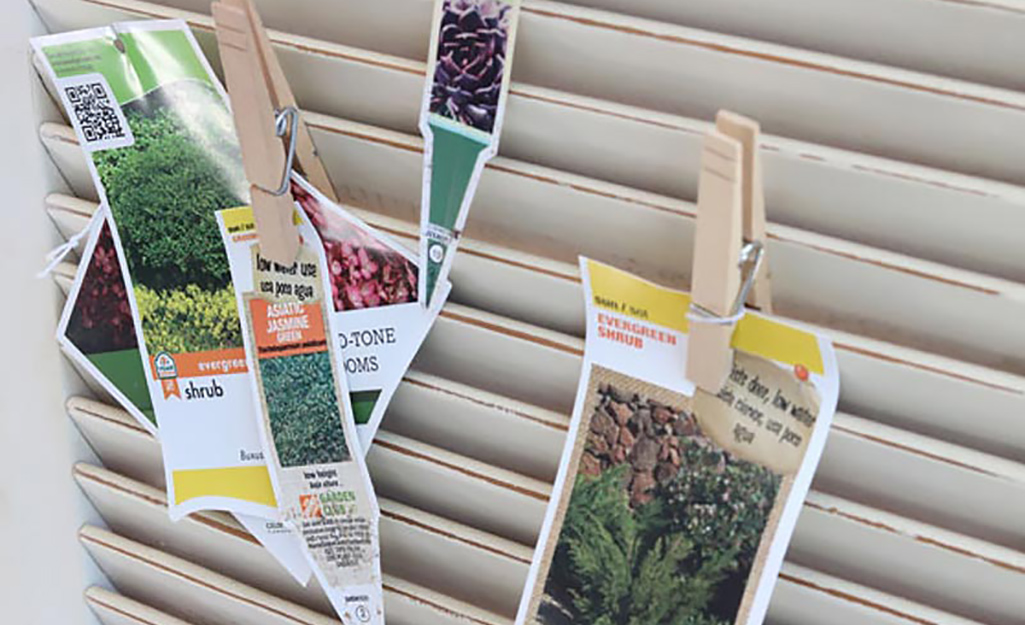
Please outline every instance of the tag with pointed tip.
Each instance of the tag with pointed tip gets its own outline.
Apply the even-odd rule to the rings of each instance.
[[[520,8],[520,0],[436,0],[426,85],[422,102],[419,126],[425,141],[421,220],[419,301],[429,307],[440,286],[445,283],[485,163],[497,153],[511,75],[514,46]]]
[[[141,361],[133,316],[129,304],[120,262],[112,238],[107,208],[101,205],[97,210],[78,268],[57,328],[58,343],[71,360],[120,404],[150,434],[157,435],[157,426],[147,387],[145,371]]]
[[[221,210],[216,215],[228,254],[236,303],[243,325],[246,362],[251,372],[250,385],[257,409],[251,416],[258,428],[281,520],[298,532],[308,562],[337,613],[346,624],[384,624],[379,539],[379,509],[359,441],[343,362],[328,338],[340,332],[326,306],[330,287],[318,237],[310,222],[295,212],[301,243],[294,263],[278,264],[262,254],[251,207]]]

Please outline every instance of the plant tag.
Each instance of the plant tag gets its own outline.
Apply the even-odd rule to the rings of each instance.
[[[80,85],[84,77],[103,76],[105,97],[88,106],[89,116],[64,97],[100,196],[113,215],[110,232],[121,266],[153,413],[159,426],[171,517],[175,520],[192,511],[215,509],[268,517],[277,510],[252,415],[255,411],[227,259],[215,219],[216,210],[248,204],[248,189],[226,96],[183,20],[139,22],[36,38],[31,42],[55,85]],[[95,134],[115,140],[119,131],[132,142],[96,141]]]
[[[444,285],[484,166],[497,152],[511,74],[515,38],[521,0],[436,0],[434,12],[427,78],[421,109],[419,126],[425,141],[421,220],[419,299],[425,307],[431,303],[440,285]]]
[[[336,333],[327,309],[325,293],[330,288],[317,234],[308,221],[299,219],[300,246],[295,262],[284,266],[261,255],[252,208],[244,207],[219,211],[217,216],[228,253],[240,316],[245,318],[243,333],[252,388],[259,409],[256,416],[281,519],[298,532],[312,570],[344,623],[384,623],[378,532],[379,509],[359,444],[344,369],[327,339]]]
[[[135,325],[119,258],[113,242],[108,209],[101,204],[94,216],[78,269],[58,324],[57,340],[63,351],[76,366],[94,380],[150,434],[157,436],[157,429],[136,334]]]
[[[67,299],[57,330],[58,343],[72,362],[113,398],[149,433],[159,438],[146,384],[146,374],[139,356],[134,322],[128,301],[120,263],[111,235],[109,210],[101,205],[92,221],[81,262]],[[298,538],[292,530],[264,519],[242,514],[235,514],[236,518],[300,584],[306,585],[311,575],[311,570],[301,550]]]
[[[786,550],[821,454],[838,399],[839,377],[832,345],[826,338],[751,311],[739,321],[732,339],[735,358],[730,376],[717,395],[706,394],[684,377],[689,331],[689,294],[668,289],[607,265],[581,257],[587,326],[583,369],[564,452],[515,623],[562,625],[690,622],[752,625],[762,623]]]
[[[318,233],[321,244],[318,251],[327,272],[331,295],[327,302],[334,326],[342,330],[331,336],[331,343],[340,355],[347,379],[361,447],[367,453],[391,398],[446,300],[451,287],[447,281],[439,286],[437,295],[426,309],[417,302],[419,267],[413,254],[385,234],[371,227],[343,207],[330,200],[297,174],[293,174],[292,194],[297,203]]]

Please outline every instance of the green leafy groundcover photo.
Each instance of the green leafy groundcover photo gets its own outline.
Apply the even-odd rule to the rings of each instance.
[[[600,381],[586,408],[591,416],[581,461],[539,607],[536,623],[547,625],[725,625],[735,622],[760,541],[780,487],[781,477],[759,465],[737,459],[703,435],[694,417],[687,411],[624,390],[619,384]]]
[[[341,421],[329,352],[315,352],[259,360],[259,365],[274,444],[282,467],[287,467],[344,462],[351,458]]]
[[[133,281],[147,348],[152,355],[163,350],[173,353],[215,350],[242,346],[241,333],[226,255],[215,218],[215,210],[248,204],[247,188],[230,112],[211,84],[199,80],[187,79],[164,85],[122,106],[136,142],[130,147],[94,152],[93,159],[111,207]]]

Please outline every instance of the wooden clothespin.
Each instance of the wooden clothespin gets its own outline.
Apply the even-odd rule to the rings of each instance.
[[[760,130],[757,122],[727,111],[719,111],[716,120],[716,127],[707,134],[703,147],[699,181],[696,241],[693,262],[691,304],[686,376],[704,391],[715,394],[721,389],[732,366],[733,354],[730,345],[736,323],[743,314],[744,304],[764,312],[771,312],[771,294],[767,263],[762,262],[765,250],[766,228],[763,185],[758,147]]]
[[[288,265],[293,263],[299,247],[298,231],[292,219],[294,207],[289,178],[294,159],[310,182],[333,200],[337,200],[329,178],[317,154],[308,129],[301,121],[295,99],[282,70],[252,0],[223,0],[212,4],[218,45],[248,181],[261,254],[277,262]],[[283,139],[287,134],[288,138],[287,151]]]

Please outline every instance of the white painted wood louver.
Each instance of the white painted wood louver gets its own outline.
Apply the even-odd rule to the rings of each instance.
[[[454,294],[394,401],[369,462],[382,499],[382,530],[389,622],[509,624],[556,465],[578,376],[583,327],[576,254],[586,253],[672,284],[688,286],[699,137],[716,107],[732,107],[762,120],[775,295],[781,314],[833,334],[843,372],[841,408],[769,612],[772,623],[1015,623],[1025,614],[1025,533],[1018,521],[1025,511],[1025,261],[1025,167],[1025,72],[1018,60],[1025,45],[1025,6],[1015,0],[955,4],[940,0],[667,2],[663,0],[526,1],[502,153],[487,169],[453,273]],[[88,589],[85,599],[104,623],[328,623],[330,608],[316,588],[300,589],[234,521],[215,513],[172,524],[165,517],[157,443],[102,399],[73,399],[68,411],[105,466],[78,465],[74,476],[110,528],[83,527],[80,538],[118,590]],[[421,155],[415,124],[423,71],[430,0],[257,1],[338,191],[364,218],[408,242],[414,242]],[[184,17],[210,52],[212,38],[206,0],[33,0],[43,20],[55,31],[143,17]],[[82,227],[96,204],[81,153],[67,125],[42,124],[39,134],[70,188],[55,190],[43,203],[64,236]],[[71,263],[58,267],[54,279],[66,288],[75,272]]]

